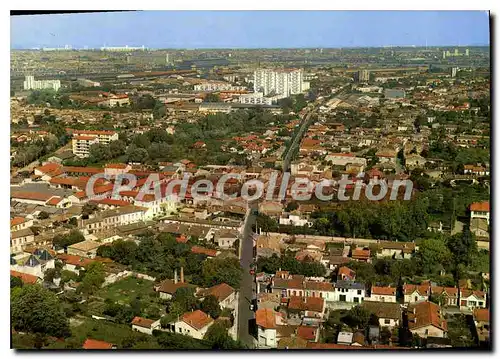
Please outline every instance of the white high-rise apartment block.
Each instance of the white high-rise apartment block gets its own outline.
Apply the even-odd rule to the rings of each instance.
[[[278,70],[260,69],[254,72],[254,92],[261,92],[265,96],[272,94],[282,97],[289,97],[290,95],[299,94],[309,89],[309,83],[304,82],[303,70],[297,69],[288,69]]]
[[[109,145],[110,142],[118,140],[118,133],[114,131],[83,130],[73,130],[72,146],[73,154],[81,158],[89,156],[90,152],[90,147],[94,144],[98,144]]]
[[[35,80],[34,76],[25,76],[24,87],[25,90],[32,90],[49,89],[53,89],[56,91],[60,90],[61,85],[60,80]]]

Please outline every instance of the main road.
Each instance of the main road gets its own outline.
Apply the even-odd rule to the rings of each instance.
[[[247,214],[240,244],[240,251],[239,255],[240,259],[240,264],[243,269],[243,273],[238,298],[238,313],[237,317],[238,327],[238,339],[244,343],[249,349],[253,349],[255,340],[250,331],[250,324],[254,319],[254,312],[250,309],[250,305],[254,296],[254,277],[250,274],[251,266],[254,260],[253,231],[252,226],[255,222],[256,217],[252,212],[252,206],[249,205],[250,208]]]

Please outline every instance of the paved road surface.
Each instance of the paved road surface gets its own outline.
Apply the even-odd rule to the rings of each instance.
[[[238,311],[238,338],[249,348],[254,348],[254,337],[249,334],[249,321],[254,319],[254,312],[250,310],[250,306],[253,295],[253,290],[254,282],[253,277],[250,273],[250,264],[254,261],[253,252],[253,236],[252,226],[255,221],[255,216],[250,213],[247,217],[240,246],[240,263],[243,269],[243,275],[239,292]]]

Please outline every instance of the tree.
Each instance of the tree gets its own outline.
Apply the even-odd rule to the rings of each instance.
[[[45,211],[41,211],[38,216],[38,219],[43,220],[49,218],[50,215]]]
[[[11,297],[11,323],[14,328],[19,331],[24,331],[32,333],[40,333],[57,337],[66,337],[70,335],[69,322],[64,313],[63,308],[56,295],[50,291],[38,285],[29,285],[12,292]]]
[[[142,163],[146,161],[148,157],[148,152],[146,149],[142,148],[138,148],[134,146],[131,145],[127,150],[127,154],[128,160],[129,162]]]
[[[73,244],[81,242],[85,240],[85,238],[81,232],[76,229],[73,229],[69,234],[65,235],[56,235],[53,240],[53,244],[56,248],[60,248],[65,249],[69,246]]]
[[[419,244],[419,250],[417,253],[417,258],[419,258],[422,265],[423,273],[430,274],[435,273],[437,269],[444,264],[448,263],[450,259],[451,255],[450,251],[447,246],[445,241],[440,239],[426,239]]]
[[[477,253],[477,243],[468,226],[465,226],[462,232],[454,235],[449,238],[447,242],[447,246],[451,253],[451,260],[452,272],[457,288],[460,288],[459,282],[466,267],[471,265]],[[457,306],[460,307],[460,291],[458,289]]]
[[[86,202],[82,208],[82,218],[84,219],[88,219],[90,215],[92,215],[98,208],[97,204]]]
[[[290,202],[287,206],[286,209],[287,212],[291,212],[297,209],[298,209],[299,206],[297,202],[295,201]]]
[[[211,295],[208,295],[210,296],[205,297],[203,301],[201,302],[200,309],[204,312],[210,315],[212,318],[216,319],[219,317],[221,313],[221,309],[218,300],[215,296]]]
[[[198,301],[195,295],[195,289],[191,287],[181,287],[176,290],[171,300],[180,304],[183,312],[185,312],[197,309],[198,305]]]
[[[211,348],[211,349],[224,350],[231,350],[242,349],[246,347],[239,341],[235,341],[228,335],[227,328],[223,322],[215,322],[208,330],[203,339],[208,342]]]
[[[58,276],[58,272],[56,268],[50,268],[46,270],[44,274],[44,281],[48,283],[53,282],[54,278],[55,278]]]
[[[205,102],[220,102],[220,96],[217,94],[213,93],[209,93],[205,96],[204,101]]]
[[[11,275],[10,278],[10,288],[18,288],[23,287],[23,283],[21,279],[17,277],[15,277]]]
[[[92,262],[86,266],[84,275],[80,285],[78,289],[79,292],[87,294],[91,294],[101,287],[104,282],[105,278],[105,274],[104,265],[100,262]]]
[[[203,262],[202,269],[202,278],[206,287],[213,286],[218,284],[225,283],[235,288],[239,288],[243,270],[241,267],[238,259],[229,257],[224,259],[214,258]]]
[[[109,150],[111,158],[115,158],[125,154],[126,148],[126,143],[119,139],[115,141],[111,141],[109,145]]]
[[[370,320],[371,314],[368,310],[360,306],[355,306],[347,313],[343,320],[343,321],[353,329],[365,328],[368,324]]]
[[[89,157],[91,162],[100,162],[108,160],[112,157],[111,155],[110,148],[108,145],[100,144],[94,144],[90,146],[89,153]]]

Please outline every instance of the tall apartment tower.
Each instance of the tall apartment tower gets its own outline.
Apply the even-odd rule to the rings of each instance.
[[[451,70],[451,76],[452,78],[456,77],[458,68],[456,67],[452,67]]]
[[[369,70],[360,70],[358,73],[358,81],[361,82],[368,82],[370,77],[370,73]]]
[[[261,92],[266,96],[272,94],[284,97],[288,97],[288,96],[301,93],[307,89],[303,81],[303,71],[298,69],[286,69],[280,70],[259,69],[254,72],[254,92]]]
[[[468,47],[465,51],[465,56],[467,56],[468,58],[469,54],[469,50]]]
[[[446,51],[443,50],[443,56],[442,54],[443,59],[446,59]]]

